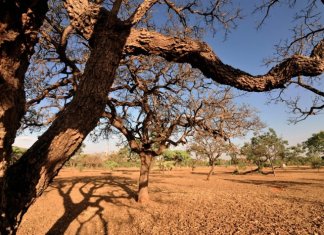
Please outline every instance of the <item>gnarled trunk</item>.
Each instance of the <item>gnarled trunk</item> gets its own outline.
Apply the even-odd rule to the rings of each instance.
[[[4,178],[5,182],[2,195],[0,195],[1,203],[0,212],[1,216],[0,232],[2,235],[15,233],[22,217],[32,203],[41,195],[48,185],[58,173],[62,166],[73,154],[79,147],[87,135],[97,124],[105,108],[107,96],[109,90],[112,84],[121,58],[124,45],[129,32],[115,17],[102,13],[101,17],[98,21],[94,31],[91,54],[86,66],[84,74],[80,81],[80,85],[72,101],[58,116],[51,126],[27,152],[23,156],[17,163],[9,167]]]
[[[47,5],[47,1],[43,0],[25,1],[15,0],[17,1],[1,1],[0,4],[0,179],[4,175],[7,167],[10,161],[10,157],[12,150],[12,145],[15,139],[17,130],[20,126],[20,121],[25,112],[24,77],[28,67],[30,57],[34,52],[34,47],[37,41],[37,34],[48,9]]]
[[[141,164],[139,181],[138,198],[138,202],[140,203],[144,203],[149,201],[150,200],[149,197],[148,185],[149,181],[149,174],[152,161],[152,155],[143,152],[141,153],[140,154]]]

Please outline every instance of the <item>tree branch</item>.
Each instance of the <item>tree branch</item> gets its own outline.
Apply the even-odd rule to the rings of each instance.
[[[122,0],[115,0],[115,2],[113,4],[112,11],[111,9],[111,14],[114,14],[112,15],[117,16],[121,6],[122,2]]]
[[[41,101],[46,97],[48,96],[49,92],[63,86],[65,86],[70,83],[72,83],[72,80],[70,79],[64,79],[60,81],[59,81],[44,89],[42,93],[33,99],[29,100],[26,104],[26,110],[32,105],[35,103],[39,103]]]
[[[130,17],[126,21],[126,23],[130,25],[134,25],[138,23],[152,6],[158,2],[158,0],[144,0],[143,3],[138,6],[138,7]]]
[[[316,56],[314,57],[295,55],[287,59],[270,69],[267,74],[254,76],[248,73],[225,64],[219,59],[209,46],[205,43],[187,38],[169,37],[156,32],[144,30],[139,30],[133,29],[127,41],[124,52],[131,55],[155,55],[160,56],[169,61],[183,63],[189,63],[192,67],[197,68],[207,77],[212,79],[218,83],[232,86],[242,90],[260,92],[284,87],[284,85],[294,77],[302,75],[305,76],[318,76],[324,72],[324,58]]]

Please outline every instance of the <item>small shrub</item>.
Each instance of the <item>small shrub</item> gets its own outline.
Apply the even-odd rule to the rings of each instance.
[[[241,161],[239,161],[238,164],[238,169],[243,170],[243,171],[246,170],[247,166],[247,164],[245,162]]]
[[[311,167],[314,169],[318,169],[318,171],[323,164],[323,162],[321,158],[319,157],[312,157],[310,161],[311,165]]]
[[[85,167],[83,164],[77,164],[76,168],[81,172],[81,170],[82,172]]]
[[[117,162],[109,160],[108,160],[104,162],[104,168],[111,170],[115,170],[114,169],[119,166]]]
[[[160,171],[171,171],[173,168],[175,164],[174,161],[165,161],[161,160],[163,161],[159,161],[158,168],[159,166]]]

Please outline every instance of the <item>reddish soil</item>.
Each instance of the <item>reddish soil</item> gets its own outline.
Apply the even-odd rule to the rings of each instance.
[[[224,168],[216,167],[216,174],[212,176],[210,181],[205,180],[209,168],[198,168],[192,174],[190,169],[179,169],[163,174],[156,170],[152,171],[150,179],[150,194],[152,202],[146,205],[139,205],[134,198],[137,187],[138,169],[119,169],[112,172],[95,170],[85,170],[81,172],[70,169],[64,169],[45,192],[29,210],[25,216],[18,232],[19,235],[63,234],[97,235],[106,234],[187,234],[308,234],[324,234],[324,169],[319,171],[306,168],[291,168],[284,170],[278,170],[277,176],[256,174],[250,175],[232,175],[233,168]]]

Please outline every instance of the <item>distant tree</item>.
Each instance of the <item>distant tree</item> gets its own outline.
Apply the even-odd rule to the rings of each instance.
[[[84,168],[98,168],[103,166],[104,161],[103,157],[97,154],[80,154],[82,155],[78,155],[75,159],[77,167]]]
[[[303,143],[304,145],[308,150],[308,155],[324,155],[324,131],[320,131],[320,132],[314,134]]]
[[[305,142],[303,142],[304,147],[307,151],[307,155],[309,158],[309,162],[312,168],[320,169],[321,166],[324,165],[324,131],[319,131],[321,132],[315,133],[311,136],[313,137],[308,138]]]
[[[193,141],[193,142],[190,147],[191,151],[195,152],[196,154],[204,157],[208,160],[211,167],[206,180],[209,180],[214,171],[216,161],[218,160],[223,153],[226,153],[230,151],[231,145],[222,138],[216,137],[214,137],[207,133],[201,132],[196,134]]]
[[[131,150],[131,149],[128,144],[125,144],[123,147],[118,150],[117,155],[118,155],[120,160],[124,162],[137,162],[139,157],[137,153]]]
[[[274,165],[276,161],[284,159],[285,155],[285,149],[288,142],[277,136],[276,132],[271,128],[269,128],[268,132],[252,137],[250,143],[245,143],[243,147],[241,148],[241,152],[246,155],[248,160],[250,160],[257,165],[257,171],[261,172],[262,168],[263,168],[264,164],[269,163],[271,166],[273,174],[275,175],[275,169]]]
[[[187,152],[189,151],[181,150],[173,150],[167,149],[169,150],[165,150],[162,154],[164,160],[167,161],[173,161],[175,166],[178,166],[185,165],[191,161],[191,158],[189,153]]]
[[[26,148],[16,147],[18,146],[13,146],[12,149],[12,153],[11,160],[10,164],[12,164],[18,160],[27,150]]]
[[[65,163],[64,165],[67,167],[77,167],[78,164],[81,164],[79,163],[80,157],[84,151],[84,149],[86,146],[83,142],[71,158],[66,162]]]
[[[86,146],[85,143],[82,143],[75,153],[74,156],[78,156],[82,154],[83,153]]]
[[[305,155],[305,149],[302,144],[297,144],[297,145],[286,148],[286,151],[285,156],[283,160],[286,165],[304,165],[307,160],[306,156]]]
[[[105,165],[107,168],[111,168],[112,169],[117,167],[130,167],[137,166],[139,165],[139,161],[138,158],[139,158],[138,154],[132,151],[131,150],[128,145],[124,145],[116,152],[111,153],[107,155],[104,157]]]

